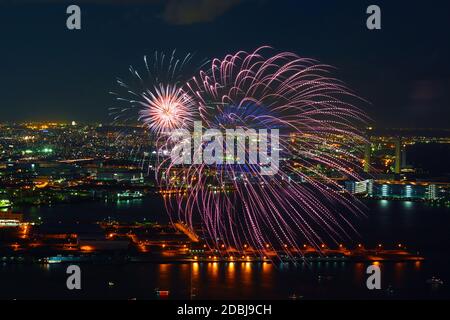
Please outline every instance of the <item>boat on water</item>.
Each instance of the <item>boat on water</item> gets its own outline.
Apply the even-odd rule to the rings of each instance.
[[[140,199],[144,197],[144,193],[143,193],[139,191],[132,191],[126,190],[128,191],[122,192],[117,194],[117,198],[120,200],[125,200]]]
[[[444,283],[444,281],[439,278],[433,276],[433,277],[427,280],[426,282],[427,284],[436,285],[443,285]]]
[[[329,281],[333,280],[333,276],[329,275],[318,275],[318,279],[319,283],[321,281]]]
[[[166,290],[163,290],[155,289],[155,292],[158,297],[163,298],[168,298],[170,294],[170,291]]]

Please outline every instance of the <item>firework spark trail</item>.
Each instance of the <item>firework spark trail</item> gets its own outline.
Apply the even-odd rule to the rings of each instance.
[[[115,94],[117,101],[124,104],[112,111],[118,121],[137,119],[155,135],[158,157],[155,172],[168,211],[172,220],[181,220],[193,229],[194,215],[199,215],[208,235],[206,239],[210,246],[218,248],[220,244],[226,244],[227,251],[239,250],[249,246],[263,255],[268,245],[273,248],[282,248],[290,256],[290,247],[301,251],[301,244],[308,243],[318,248],[325,241],[337,241],[355,232],[345,212],[360,214],[362,205],[347,193],[331,176],[343,176],[359,180],[360,158],[357,154],[365,140],[360,130],[368,120],[364,112],[353,104],[362,101],[341,82],[331,76],[331,67],[289,52],[275,53],[270,47],[261,47],[251,53],[242,51],[213,60],[193,77],[185,78],[183,68],[193,57],[189,54],[183,59],[175,59],[174,52],[169,56],[156,53],[152,59],[144,58],[147,74],[144,78],[133,67],[128,68],[138,89],[118,79],[118,84],[127,94]],[[160,150],[169,151],[175,146],[168,133],[176,129],[193,129],[194,120],[201,120],[204,127],[210,129],[280,129],[280,149],[283,159],[276,174],[272,176],[261,175],[261,165],[250,163],[246,157],[241,164],[202,164],[176,165],[170,157],[160,157]],[[193,149],[194,156],[208,146],[206,141]],[[250,147],[241,141],[241,147],[247,151]]]
[[[116,105],[109,109],[114,124],[141,125],[155,140],[157,163],[161,162],[160,151],[167,150],[167,134],[176,129],[190,126],[197,113],[191,97],[186,93],[182,87],[186,82],[186,75],[197,71],[209,61],[205,60],[201,61],[190,71],[194,56],[191,52],[178,59],[175,49],[168,55],[157,51],[151,56],[144,56],[145,71],[141,73],[132,66],[128,68],[130,80],[116,79],[118,90],[109,93],[115,97]],[[151,156],[146,156],[147,152],[143,152],[141,164],[143,167],[146,160],[150,162]],[[117,141],[122,140],[124,133],[118,136]],[[148,173],[154,168],[148,165]]]
[[[121,106],[110,108],[110,114],[113,118],[113,122],[125,123],[131,123],[136,122],[136,120],[159,137],[165,132],[170,132],[177,128],[188,126],[195,116],[196,110],[191,97],[183,90],[182,86],[186,79],[182,76],[187,65],[191,62],[193,56],[190,52],[181,59],[177,59],[175,49],[168,57],[163,53],[155,52],[153,57],[144,56],[145,71],[145,76],[142,76],[134,67],[130,66],[128,70],[131,76],[132,81],[128,83],[117,77],[117,83],[119,87],[119,92],[110,92]]]
[[[336,242],[348,236],[347,229],[354,231],[349,219],[341,211],[349,211],[355,214],[361,213],[361,204],[344,191],[339,184],[317,167],[322,167],[336,174],[358,179],[359,158],[354,154],[365,140],[358,128],[364,126],[367,119],[363,111],[346,101],[359,99],[339,81],[330,76],[331,67],[290,53],[271,54],[272,50],[267,47],[262,47],[249,54],[243,51],[212,61],[207,71],[202,71],[182,88],[191,97],[198,110],[198,116],[206,128],[227,129],[242,128],[247,129],[280,128],[280,148],[285,155],[296,161],[284,161],[275,176],[264,176],[260,174],[260,166],[248,163],[213,165],[198,164],[183,167],[172,165],[169,160],[163,161],[158,168],[165,178],[160,180],[163,190],[174,191],[174,195],[165,197],[168,211],[192,227],[194,214],[199,214],[214,247],[224,242],[231,248],[242,249],[246,243],[262,254],[266,246],[300,248],[300,244],[306,242],[319,248],[325,237]]]

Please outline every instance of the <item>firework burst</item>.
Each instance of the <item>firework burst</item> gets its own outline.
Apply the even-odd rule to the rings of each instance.
[[[339,242],[355,233],[350,216],[362,214],[362,205],[337,182],[343,178],[360,179],[360,151],[365,139],[360,128],[364,128],[368,119],[363,111],[356,107],[362,100],[331,75],[332,67],[288,52],[275,53],[270,47],[262,47],[250,53],[243,51],[214,60],[187,81],[158,82],[146,87],[137,71],[129,69],[143,87],[137,94],[119,79],[119,83],[133,98],[116,97],[139,110],[138,117],[144,125],[155,133],[161,147],[170,150],[174,145],[166,133],[176,129],[193,129],[195,120],[200,120],[204,128],[222,130],[231,129],[254,130],[265,129],[278,131],[280,161],[273,175],[260,174],[265,163],[255,163],[246,158],[237,163],[195,164],[178,164],[169,157],[158,159],[156,175],[168,212],[174,221],[182,221],[192,229],[197,215],[207,233],[205,238],[211,247],[225,247],[230,255],[250,247],[255,253],[267,255],[268,250],[285,250],[286,254],[301,253],[305,242],[320,249],[322,242]],[[200,153],[209,145],[205,140],[192,151]],[[248,151],[250,142],[241,141],[242,147]],[[170,75],[176,74],[173,67],[165,71]],[[119,108],[119,119],[126,112]]]
[[[193,121],[194,107],[192,98],[184,92],[182,89],[175,86],[159,84],[161,85],[159,87],[155,87],[153,91],[148,90],[142,94],[144,101],[138,103],[143,107],[139,111],[139,120],[142,121],[147,128],[159,135],[165,132],[171,132],[176,129],[187,127]]]
[[[256,129],[279,129],[281,160],[277,174],[269,176],[261,175],[261,165],[250,163],[247,158],[242,164],[191,165],[182,167],[165,162],[159,167],[165,178],[160,181],[163,189],[175,194],[165,198],[169,212],[192,227],[194,214],[199,214],[211,241],[210,245],[216,247],[223,243],[232,251],[250,247],[262,255],[269,248],[288,248],[285,252],[301,251],[303,242],[319,248],[322,243],[330,241],[337,242],[350,235],[354,230],[347,215],[349,211],[356,215],[362,212],[360,203],[347,193],[337,181],[343,177],[359,179],[360,158],[358,153],[365,138],[359,128],[363,128],[367,119],[364,113],[352,103],[360,100],[339,81],[330,76],[331,67],[287,52],[272,55],[272,49],[263,46],[252,53],[240,52],[221,59],[214,59],[209,67],[185,85],[185,90],[195,101],[199,117],[206,128],[227,129],[231,128]]]
[[[189,53],[180,59],[176,57],[175,49],[170,55],[156,52],[152,57],[144,56],[145,70],[143,74],[131,66],[129,68],[131,81],[127,82],[119,78],[117,80],[119,90],[109,93],[115,96],[118,106],[110,108],[110,114],[117,123],[126,123],[135,124],[136,120],[146,128],[153,132],[157,137],[165,132],[169,132],[177,128],[189,127],[196,115],[196,109],[191,98],[182,88],[186,81],[183,74],[188,73],[185,69],[192,64],[193,55]]]

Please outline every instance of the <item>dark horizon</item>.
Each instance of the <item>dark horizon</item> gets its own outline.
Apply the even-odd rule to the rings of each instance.
[[[7,5],[1,4],[0,16],[2,47],[7,48],[0,53],[2,68],[0,107],[0,118],[2,122],[48,121],[109,122],[108,109],[114,101],[108,92],[115,89],[115,77],[127,77],[130,64],[139,70],[144,67],[143,56],[159,51],[195,52],[201,58],[221,57],[239,50],[252,50],[262,45],[270,45],[281,51],[292,51],[302,56],[314,58],[338,68],[334,75],[372,104],[362,105],[373,120],[374,127],[437,128],[448,128],[450,92],[450,45],[447,40],[450,23],[447,17],[450,7],[449,2],[439,1],[425,8],[420,1],[377,1],[382,10],[382,30],[370,31],[365,28],[367,1],[349,4],[337,2],[300,3],[288,0],[280,2],[253,0],[232,1],[228,6],[219,6],[210,1],[198,8],[198,1],[170,1],[165,5],[160,1],[133,1],[125,5],[113,0],[95,1],[77,1],[82,10],[82,30],[70,31],[65,28],[67,0],[62,3],[42,0],[35,4],[25,1],[6,1]]]

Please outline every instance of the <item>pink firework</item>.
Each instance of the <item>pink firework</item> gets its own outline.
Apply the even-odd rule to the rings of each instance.
[[[262,47],[251,53],[241,52],[218,59],[213,59],[208,69],[202,71],[183,87],[194,102],[204,127],[222,130],[233,128],[254,129],[278,129],[280,133],[280,145],[281,161],[277,174],[269,176],[260,174],[260,166],[248,162],[237,164],[207,164],[176,165],[168,158],[159,165],[158,172],[163,193],[170,194],[165,196],[167,208],[174,219],[183,221],[192,228],[198,214],[206,231],[209,244],[214,247],[226,247],[230,254],[251,247],[255,253],[267,255],[268,250],[285,250],[286,254],[301,253],[305,242],[320,249],[322,243],[332,241],[336,243],[355,232],[350,221],[350,216],[362,213],[362,204],[348,194],[338,181],[344,178],[360,180],[359,171],[361,166],[360,153],[365,139],[360,129],[365,127],[367,118],[363,111],[353,105],[362,101],[352,93],[339,81],[330,75],[331,67],[289,52],[275,53],[269,47]]]
[[[170,132],[176,129],[186,127],[192,121],[192,117],[194,113],[194,107],[192,98],[183,91],[182,89],[175,86],[159,84],[159,87],[155,87],[153,91],[148,90],[142,94],[144,101],[140,102],[142,108],[139,112],[139,120],[143,122],[148,129],[159,134],[166,132]]]
[[[175,129],[189,126],[195,117],[197,109],[193,103],[192,99],[182,88],[188,78],[184,78],[185,70],[191,63],[193,55],[189,53],[180,58],[176,58],[175,49],[172,53],[167,55],[162,52],[157,52],[151,57],[144,56],[145,69],[142,72],[130,66],[129,71],[131,78],[127,81],[117,78],[118,91],[110,93],[116,96],[117,106],[110,108],[111,115],[114,117],[114,122],[127,123],[134,124],[137,120],[147,129],[154,133],[158,138],[164,133],[170,132]]]

